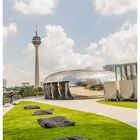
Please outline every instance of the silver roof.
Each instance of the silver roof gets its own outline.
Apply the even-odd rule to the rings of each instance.
[[[113,72],[101,70],[94,70],[82,69],[78,69],[76,70],[69,70],[57,72],[50,75],[45,78],[44,83],[52,82],[67,81],[74,82],[80,80],[92,80],[92,79],[96,80],[100,80],[101,82],[110,81],[114,81],[115,79],[115,73]]]

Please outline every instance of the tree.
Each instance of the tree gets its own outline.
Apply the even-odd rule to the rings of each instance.
[[[43,92],[43,88],[39,87],[38,86],[38,90],[37,88],[38,92]]]

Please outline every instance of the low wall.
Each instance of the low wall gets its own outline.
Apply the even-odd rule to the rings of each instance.
[[[121,81],[117,81],[105,82],[104,85],[104,95],[106,100],[116,99],[117,100],[137,100],[137,80],[119,80]]]
[[[105,99],[116,99],[117,93],[116,95],[117,89],[116,82],[115,81],[111,81],[109,82],[105,82],[104,85],[104,94],[105,92],[104,96],[105,94]]]
[[[137,80],[133,80],[134,93],[134,99],[137,99]]]
[[[133,80],[121,80],[120,82],[119,80],[120,94],[123,99],[127,99],[134,98],[134,91]]]

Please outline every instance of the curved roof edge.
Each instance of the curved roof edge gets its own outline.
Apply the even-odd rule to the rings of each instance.
[[[65,70],[53,73],[48,76],[44,79],[44,83],[45,82],[49,80],[50,77],[50,79],[56,76],[60,76],[62,74],[63,75],[67,75],[72,73],[73,72],[95,72],[95,74],[102,73],[107,73],[105,74],[113,73],[113,72],[102,70],[98,70],[84,69],[74,69],[72,70]],[[114,73],[114,75],[115,75],[115,74]]]

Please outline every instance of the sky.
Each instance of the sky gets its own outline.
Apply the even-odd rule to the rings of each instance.
[[[34,84],[34,47],[31,42],[36,30],[35,26],[37,25],[38,34],[41,38],[42,42],[39,48],[40,76],[40,81],[43,81],[49,74],[63,70],[72,69],[79,69],[87,67],[91,67],[94,69],[102,69],[103,65],[109,64],[124,63],[135,62],[137,58],[137,1],[135,0],[97,0],[38,0],[40,1],[32,0],[3,0],[3,39],[4,43],[3,50],[3,73],[4,77],[7,81],[8,86],[18,86],[22,84],[22,82],[30,82],[31,85]]]

